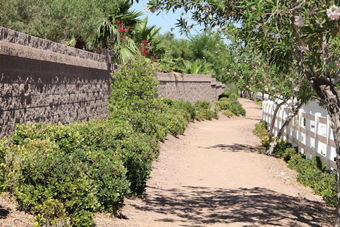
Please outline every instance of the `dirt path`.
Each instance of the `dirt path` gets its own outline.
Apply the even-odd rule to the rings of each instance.
[[[325,208],[320,197],[313,194],[310,189],[304,187],[296,182],[294,172],[286,168],[285,164],[280,160],[255,153],[255,148],[259,143],[259,139],[251,134],[254,126],[261,118],[261,108],[250,100],[238,99],[247,111],[247,116],[228,118],[222,115],[220,120],[207,121],[190,124],[184,136],[178,138],[170,137],[162,146],[159,160],[154,163],[154,169],[148,182],[147,192],[148,196],[144,199],[127,200],[123,212],[127,219],[109,218],[102,214],[96,216],[96,223],[100,226],[134,226],[138,227],[199,226],[329,226],[333,219],[329,213],[331,209]]]

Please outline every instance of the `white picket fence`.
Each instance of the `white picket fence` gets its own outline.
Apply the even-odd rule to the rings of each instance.
[[[299,152],[306,154],[306,158],[309,158],[313,156],[317,156],[326,164],[328,169],[336,169],[336,165],[335,161],[336,153],[335,144],[333,138],[333,133],[330,125],[330,121],[329,117],[322,117],[320,113],[305,112],[304,109],[300,109],[298,114],[286,128],[282,138],[286,141],[293,143],[293,146],[298,146]],[[270,126],[275,107],[275,103],[272,101],[263,101],[262,105],[262,119],[268,123],[268,130]],[[283,105],[278,112],[278,114],[274,126],[274,135],[276,136],[281,127],[288,116],[289,112],[287,105]]]

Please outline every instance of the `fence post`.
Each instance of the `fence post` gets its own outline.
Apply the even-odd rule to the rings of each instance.
[[[295,128],[296,122],[296,117],[298,116],[294,116],[292,120],[292,131],[291,129],[292,133],[291,131],[292,136],[292,140],[291,143],[292,141],[292,146],[295,147],[294,144],[294,139],[297,139],[297,133]],[[298,145],[296,144],[295,144],[296,146]]]
[[[297,131],[298,139],[297,137],[298,141],[298,149],[299,153],[302,153],[301,142],[302,136],[301,127],[303,123],[303,119],[302,114],[304,113],[304,109],[300,109],[299,111],[298,122],[298,133]]]
[[[315,113],[315,121],[314,119],[315,125],[315,129],[314,127],[315,132],[314,141],[315,153],[315,157],[317,157],[319,144],[317,139],[319,130],[319,117],[321,117],[321,113]]]
[[[306,160],[307,158],[311,158],[310,156],[312,155],[308,153],[308,157],[307,154],[308,148],[312,148],[311,145],[311,138],[307,135],[309,130],[310,132],[311,130],[311,122],[308,118],[308,116],[312,114],[312,112],[311,111],[307,111],[306,114],[306,135],[305,133],[306,139]]]
[[[327,123],[326,127],[327,139],[326,150],[327,148],[326,155],[327,161],[326,166],[327,164],[327,169],[329,170],[331,169],[330,165],[331,151],[330,140],[331,142],[331,136],[332,130],[330,126],[330,122],[329,115],[327,115]]]
[[[292,130],[290,124],[293,120],[293,117],[290,123],[289,121],[289,123],[286,128],[286,140],[287,142],[291,142],[292,144],[292,141],[290,139],[291,132]],[[290,113],[290,110],[287,106],[285,114],[286,116],[287,119]],[[288,111],[288,115],[287,113]]]

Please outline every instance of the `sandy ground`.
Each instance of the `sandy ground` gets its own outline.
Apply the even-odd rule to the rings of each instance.
[[[251,134],[254,126],[261,118],[261,108],[250,100],[238,99],[247,111],[247,117],[236,117],[228,118],[222,115],[219,120],[191,123],[183,136],[176,138],[169,136],[166,142],[162,144],[159,160],[154,163],[154,168],[148,182],[146,199],[127,199],[123,211],[124,219],[111,217],[107,214],[97,214],[95,219],[97,226],[106,227],[116,226],[121,227],[135,227],[204,226],[330,226],[334,218],[332,214],[334,210],[324,206],[321,197],[314,195],[310,189],[303,186],[296,182],[296,173],[286,167],[284,162],[276,158],[258,154],[255,149],[259,144],[259,139]],[[5,194],[0,199],[0,226],[31,226],[33,217],[29,215],[15,211],[15,204],[9,201]]]
[[[296,173],[286,167],[285,163],[281,160],[256,153],[256,148],[259,144],[259,139],[252,134],[253,127],[262,117],[261,107],[246,99],[239,99],[248,113],[245,117],[238,117],[228,118],[222,115],[219,120],[191,123],[184,136],[178,138],[170,137],[162,146],[159,159],[155,163],[147,189],[147,195],[145,199],[127,200],[122,212],[127,219],[108,218],[104,215],[96,215],[96,223],[100,226],[118,226],[123,227],[132,226],[141,227],[194,226],[330,226],[333,220],[332,210],[324,206],[321,197],[314,195],[310,189],[303,186],[296,182]]]

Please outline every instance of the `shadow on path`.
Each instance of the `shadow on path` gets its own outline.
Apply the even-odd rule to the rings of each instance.
[[[320,203],[312,201],[300,199],[263,188],[251,188],[227,189],[203,187],[188,187],[180,189],[155,189],[151,196],[146,197],[145,206],[136,206],[137,209],[165,214],[172,214],[179,219],[169,218],[159,219],[154,221],[161,222],[171,222],[179,226],[188,226],[193,224],[201,226],[217,223],[226,224],[242,222],[255,223],[262,225],[289,226],[299,226],[299,223],[304,223],[310,226],[324,226],[324,223],[328,223],[327,217],[330,217],[321,212],[331,212]]]
[[[9,214],[10,213],[9,210],[5,209],[4,207],[0,205],[0,219],[4,219],[7,218],[7,217]]]
[[[200,147],[200,146],[197,148],[212,149],[216,149],[216,148],[220,150],[224,151],[241,152],[239,151],[248,152],[257,152],[257,148],[253,146],[250,145],[236,144],[235,143],[231,145],[223,144],[218,144],[213,146],[205,147]]]

